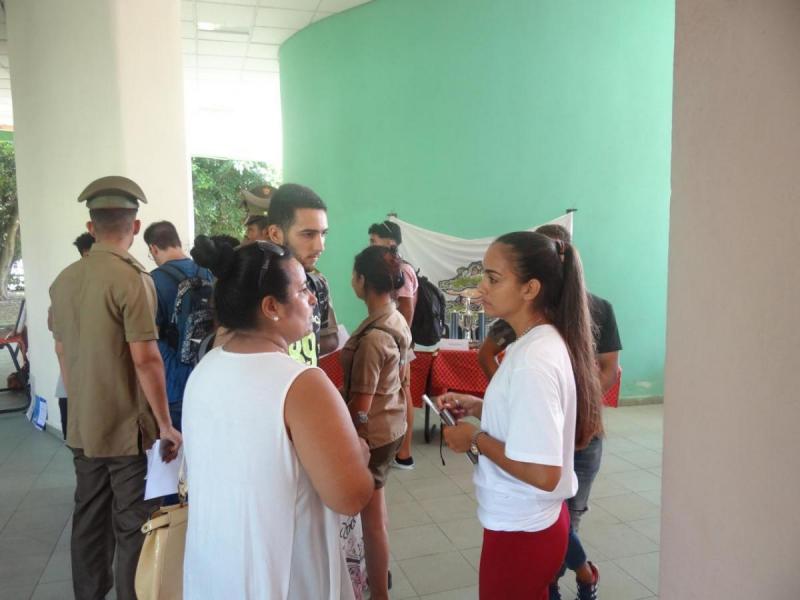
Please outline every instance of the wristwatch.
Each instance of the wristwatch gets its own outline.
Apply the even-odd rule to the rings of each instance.
[[[489,434],[483,430],[477,430],[473,435],[471,439],[470,450],[474,455],[478,456],[482,454],[477,444],[478,437],[482,434]]]
[[[357,418],[356,420],[358,424],[364,424],[368,423],[369,418],[367,412],[359,411],[358,411],[356,416]]]

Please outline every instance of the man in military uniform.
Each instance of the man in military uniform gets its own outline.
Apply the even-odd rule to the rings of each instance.
[[[271,197],[276,188],[264,183],[264,185],[255,187],[249,190],[243,189],[240,193],[242,204],[246,211],[245,228],[246,226],[245,238],[245,242],[250,242],[260,240],[269,241],[267,229],[268,225],[267,213],[270,205]]]
[[[136,218],[139,202],[147,202],[139,185],[123,177],[105,177],[92,182],[79,196],[79,202],[86,202],[92,220],[86,225],[96,240],[87,257],[70,265],[59,274],[50,289],[56,350],[70,401],[67,442],[74,455],[76,486],[71,548],[74,596],[77,600],[105,598],[115,581],[118,600],[135,600],[135,572],[143,540],[141,527],[159,501],[144,501],[146,462],[144,452],[160,437],[165,461],[174,459],[182,442],[180,433],[172,427],[168,408],[163,364],[156,342],[158,337],[155,319],[156,297],[153,283],[145,268],[128,253],[141,224]],[[116,553],[116,571],[112,574],[112,563]]]
[[[338,345],[338,327],[326,279],[315,267],[325,247],[325,239],[328,232],[327,207],[318,195],[309,188],[295,184],[283,184],[272,196],[269,208],[268,240],[288,247],[306,271],[308,286],[318,299],[314,311],[314,332],[290,346],[289,353],[295,360],[316,366],[318,357],[334,351]]]

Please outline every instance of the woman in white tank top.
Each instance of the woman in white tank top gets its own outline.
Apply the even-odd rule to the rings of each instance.
[[[202,235],[196,241],[193,257],[217,276],[214,295],[219,323],[233,333],[229,340],[206,355],[191,375],[184,396],[183,428],[188,482],[191,497],[184,567],[184,599],[189,600],[326,600],[353,599],[353,590],[338,541],[340,514],[356,515],[370,499],[374,482],[367,467],[368,451],[358,438],[340,395],[321,370],[301,365],[287,355],[288,345],[309,333],[315,296],[307,289],[304,269],[283,247],[263,241],[236,248],[218,246]]]

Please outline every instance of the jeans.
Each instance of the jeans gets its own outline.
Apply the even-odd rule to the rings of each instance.
[[[182,431],[181,420],[182,422],[182,401],[178,402],[168,404],[171,419],[173,427],[179,431]]]
[[[588,509],[588,501],[592,485],[600,467],[602,456],[602,438],[596,436],[585,449],[576,451],[574,457],[574,468],[578,482],[578,490],[575,496],[567,501],[571,519],[569,541],[565,561],[565,566],[574,571],[586,563],[587,557],[577,534],[582,517]],[[562,567],[562,573],[566,570]]]

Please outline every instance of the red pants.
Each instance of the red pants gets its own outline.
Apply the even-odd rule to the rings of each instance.
[[[565,503],[558,519],[553,525],[544,530],[536,532],[512,532],[484,530],[484,534],[479,573],[479,600],[548,600],[548,585],[554,580],[561,567],[565,557],[568,542],[569,524],[569,513]]]

